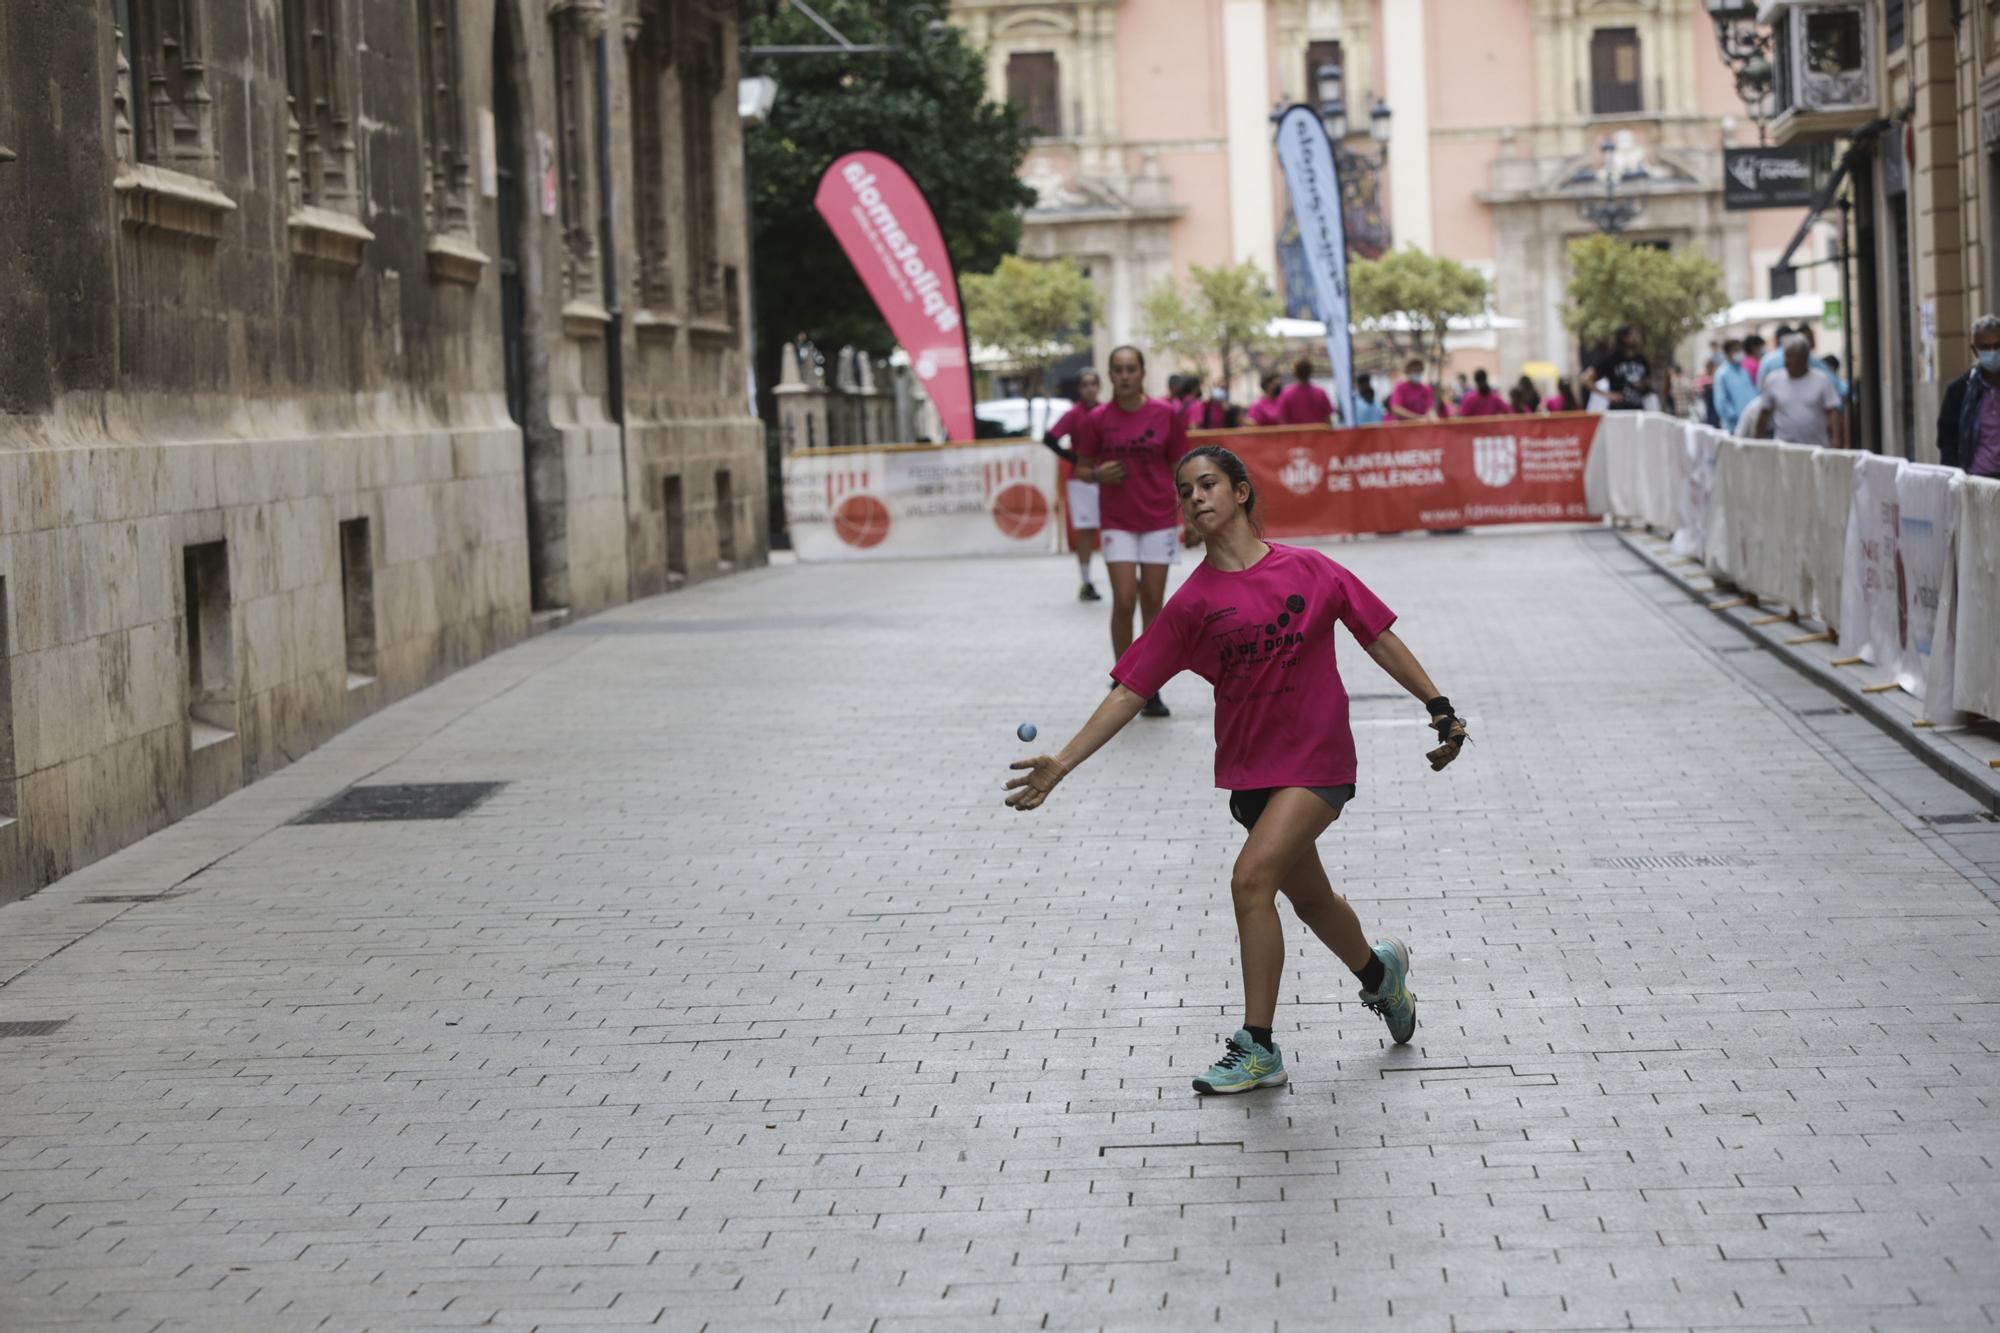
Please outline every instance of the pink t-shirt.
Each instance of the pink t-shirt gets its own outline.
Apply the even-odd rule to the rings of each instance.
[[[1058,440],[1074,436],[1081,423],[1094,409],[1094,405],[1076,403],[1071,406],[1057,421],[1048,433],[1048,438]]]
[[[1278,401],[1279,418],[1282,424],[1328,424],[1332,418],[1333,406],[1329,396],[1315,385],[1294,381],[1281,391]]]
[[[1556,413],[1565,411],[1564,401],[1560,395],[1551,395],[1543,401],[1542,407],[1545,412]]]
[[[1178,672],[1191,669],[1215,687],[1216,786],[1236,791],[1292,786],[1337,786],[1355,782],[1357,763],[1346,695],[1336,663],[1334,622],[1344,623],[1365,648],[1393,624],[1396,616],[1356,576],[1317,550],[1269,543],[1269,552],[1252,568],[1232,574],[1201,563],[1111,671],[1114,679],[1145,698],[1155,694]]]
[[[1476,392],[1467,394],[1460,402],[1456,414],[1460,418],[1505,415],[1512,414],[1512,409],[1506,398],[1490,390],[1483,394]]]
[[[1432,410],[1435,395],[1429,386],[1404,379],[1396,383],[1387,400],[1390,408],[1399,407],[1422,416]]]
[[[1127,474],[1122,481],[1100,485],[1100,529],[1144,533],[1180,526],[1178,495],[1172,470],[1189,447],[1186,424],[1171,402],[1149,398],[1136,410],[1128,412],[1111,400],[1094,409],[1077,429],[1073,445],[1080,460],[1124,463]]]
[[[1279,405],[1276,399],[1265,397],[1257,400],[1248,410],[1248,420],[1252,426],[1271,426],[1281,424]]]

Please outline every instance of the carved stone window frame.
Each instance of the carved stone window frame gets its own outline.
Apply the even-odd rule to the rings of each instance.
[[[112,9],[112,119],[117,171],[113,183],[121,224],[137,232],[162,231],[209,241],[220,239],[227,217],[237,205],[207,178],[217,163],[214,107],[203,56],[204,0],[115,0]]]
[[[489,260],[476,244],[471,154],[467,134],[459,0],[416,0],[421,98],[421,140],[425,159],[424,200],[429,270],[435,280],[476,286]]]
[[[561,276],[565,330],[574,338],[602,337],[609,322],[598,252],[597,174],[595,169],[596,67],[593,46],[596,38],[607,30],[608,16],[603,0],[550,0],[548,11],[554,79],[558,228],[562,246]]]
[[[348,0],[280,0],[287,115],[286,179],[290,212],[287,220],[293,254],[302,260],[348,269],[358,268],[373,234],[360,220],[362,202],[355,132],[356,113],[350,52],[353,28]]]
[[[634,12],[625,22],[632,155],[632,218],[636,243],[632,288],[637,324],[642,332],[670,325],[675,307],[671,192],[668,170],[670,114],[666,76],[675,64],[676,30],[674,6],[669,0],[636,0]]]
[[[717,144],[716,109],[728,71],[724,27],[720,19],[696,7],[682,25],[678,63],[681,83],[682,156],[689,313],[699,321],[728,316],[721,250],[720,192],[714,185],[722,163]]]

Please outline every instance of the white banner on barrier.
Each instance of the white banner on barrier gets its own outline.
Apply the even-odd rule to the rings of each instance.
[[[1686,455],[1686,469],[1680,499],[1679,520],[1672,543],[1672,550],[1676,556],[1701,556],[1705,550],[1718,453],[1723,437],[1720,432],[1705,426],[1689,424],[1685,427],[1683,447]]]
[[[1056,549],[1059,525],[1055,506],[1057,471],[1055,454],[1031,442],[980,445],[792,454],[784,460],[786,521],[796,553],[802,562],[960,555],[1046,554]]]
[[[1961,473],[1957,469],[1926,465],[1903,465],[1897,476],[1898,531],[1897,564],[1901,617],[1897,682],[1905,691],[1926,701],[1928,718],[1946,725],[1961,720],[1952,705],[1953,693],[1956,561],[1956,534]]]
[[[1703,557],[1708,568],[1740,586],[1747,578],[1742,547],[1744,543],[1734,531],[1738,524],[1751,522],[1752,509],[1749,504],[1745,452],[1752,445],[1736,437],[1726,437],[1719,442],[1712,488]]]
[[[1965,647],[1964,656],[1955,662],[1953,701],[1959,709],[2000,719],[2000,480],[1969,478],[1962,479],[1959,492],[1958,554],[1956,588],[1956,643]]]
[[[1863,454],[1858,460],[1846,537],[1840,624],[1841,652],[1874,664],[1896,664],[1900,653],[1900,616],[1896,561],[1898,526],[1896,478],[1903,465],[1899,459]]]
[[[1853,503],[1856,452],[1821,448],[1814,453],[1813,466],[1814,513],[1808,540],[1811,566],[1812,606],[1804,609],[1829,626],[1837,628],[1841,621],[1846,532]]]

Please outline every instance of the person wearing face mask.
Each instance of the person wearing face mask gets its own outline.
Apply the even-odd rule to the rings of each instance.
[[[1396,385],[1389,396],[1387,405],[1391,419],[1398,421],[1436,419],[1436,394],[1423,381],[1424,362],[1419,358],[1411,358],[1404,366],[1405,378]]]
[[[1971,343],[1975,359],[1973,367],[1947,387],[1937,427],[1937,442],[1941,462],[1975,476],[2000,478],[2000,318],[1990,314],[1981,316],[1973,325]]]
[[[1734,339],[1725,342],[1723,348],[1725,363],[1717,372],[1713,385],[1713,402],[1718,426],[1725,431],[1732,431],[1753,399],[1757,396],[1758,390],[1745,364],[1743,343]]]

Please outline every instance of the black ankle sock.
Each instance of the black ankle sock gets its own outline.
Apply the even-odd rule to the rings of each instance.
[[[1372,953],[1366,966],[1356,973],[1364,991],[1373,994],[1378,993],[1386,978],[1386,969],[1380,957]]]
[[[1271,1030],[1267,1027],[1260,1028],[1246,1025],[1245,1029],[1257,1043],[1266,1049],[1274,1049]]]

